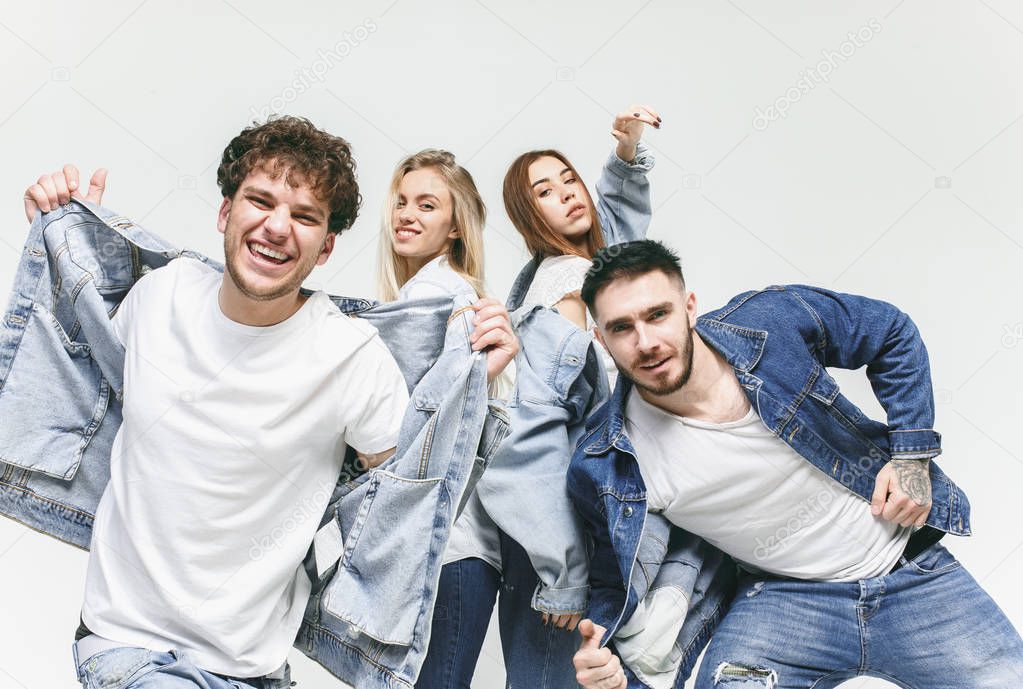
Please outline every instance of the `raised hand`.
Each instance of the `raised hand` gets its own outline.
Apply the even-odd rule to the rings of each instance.
[[[632,162],[635,158],[637,145],[641,138],[645,124],[652,126],[659,129],[661,124],[661,117],[652,109],[646,106],[638,105],[632,105],[625,111],[617,114],[613,123],[612,134],[618,142],[616,155],[625,162]]]
[[[82,196],[79,187],[79,171],[74,165],[68,164],[61,170],[48,175],[43,175],[24,192],[24,211],[29,222],[33,221],[37,210],[45,213],[69,202],[71,198],[84,199],[96,204],[100,204],[105,189],[107,170],[103,168],[97,169],[92,175],[86,195]]]

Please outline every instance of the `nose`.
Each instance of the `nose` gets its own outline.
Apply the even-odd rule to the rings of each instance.
[[[406,208],[398,209],[398,221],[400,225],[404,225],[411,224],[414,220],[414,218],[410,212]]]
[[[566,185],[562,187],[561,198],[563,203],[565,203],[573,199],[574,199],[575,194],[573,190],[570,185]]]
[[[286,238],[290,225],[290,212],[286,205],[280,204],[275,206],[267,216],[264,223],[264,227],[271,241],[282,241]]]
[[[648,330],[645,324],[640,323],[635,326],[636,338],[636,346],[638,351],[643,355],[656,351],[659,345],[658,340],[654,337],[654,333]]]

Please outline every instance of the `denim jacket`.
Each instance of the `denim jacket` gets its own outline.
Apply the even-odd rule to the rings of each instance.
[[[448,533],[472,473],[486,465],[509,430],[505,413],[487,402],[485,359],[470,349],[471,310],[468,299],[432,299],[377,305],[366,300],[331,297],[342,311],[372,322],[395,357],[411,392],[395,456],[368,473],[343,471],[304,566],[315,584],[295,646],[346,682],[363,688],[412,688],[428,646],[430,622]],[[109,478],[110,447],[121,420],[124,350],[111,328],[110,317],[139,276],[185,254],[222,270],[222,265],[192,252],[179,250],[111,211],[75,201],[35,219],[14,282],[14,291],[0,330],[0,513],[80,548],[89,548],[94,513]]]
[[[506,303],[522,347],[516,361],[516,388],[507,409],[511,419],[511,434],[491,462],[477,489],[485,509],[498,526],[525,549],[540,581],[532,600],[533,609],[554,614],[581,613],[586,609],[589,591],[588,558],[581,522],[565,491],[566,470],[573,449],[584,430],[586,417],[608,398],[609,386],[593,339],[556,313],[543,307],[523,308],[522,303],[541,261],[531,260],[517,277]],[[612,244],[644,237],[651,217],[649,187],[646,175],[655,162],[644,144],[638,144],[635,162],[626,163],[611,153],[597,184],[597,210],[606,243]],[[522,510],[523,504],[536,507]]]
[[[810,463],[869,503],[878,471],[892,458],[928,459],[940,454],[940,435],[932,430],[934,409],[928,358],[919,333],[908,316],[886,302],[796,284],[740,294],[723,307],[698,319],[696,330],[704,342],[727,360],[764,425]],[[651,589],[675,585],[685,593],[689,608],[671,658],[678,674],[674,686],[681,687],[728,605],[734,589],[735,564],[697,536],[666,524],[660,515],[646,513],[646,491],[622,417],[631,384],[622,378],[608,403],[589,419],[586,436],[578,445],[569,470],[569,489],[593,542],[590,617],[608,629],[602,643],[608,643]],[[926,523],[946,533],[970,535],[969,504],[963,492],[933,462],[929,465],[934,503]],[[872,420],[841,394],[827,367],[854,369],[864,366],[876,396],[887,413],[887,424]],[[629,668],[629,687],[647,687]]]

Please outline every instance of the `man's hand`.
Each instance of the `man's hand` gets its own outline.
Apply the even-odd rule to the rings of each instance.
[[[871,513],[889,522],[895,522],[905,527],[924,525],[931,508],[931,484],[929,474],[929,460],[909,459],[893,459],[881,469],[877,477],[871,503]]]
[[[627,689],[627,681],[619,659],[607,648],[600,648],[600,642],[606,630],[587,619],[581,622],[578,628],[583,639],[581,646],[574,656],[573,661],[577,673],[576,678],[578,683],[586,689]]]
[[[27,189],[24,195],[24,208],[27,219],[31,223],[34,219],[37,210],[47,212],[69,202],[71,198],[82,199],[79,187],[79,172],[75,166],[68,164],[62,170],[41,177]],[[100,168],[93,173],[85,199],[93,203],[100,204],[105,189],[107,170]]]
[[[574,631],[582,618],[582,614],[570,614],[552,615],[548,613],[542,613],[542,617],[544,625],[552,624],[556,627],[570,631]]]
[[[472,351],[485,351],[487,355],[487,382],[492,382],[514,359],[520,348],[519,341],[511,325],[508,312],[502,303],[495,299],[487,298],[478,301],[473,305],[476,315],[474,319],[475,328],[470,337]]]
[[[643,133],[644,123],[659,129],[661,122],[660,116],[653,109],[640,105],[632,105],[625,111],[617,114],[613,123],[612,134],[618,142],[616,154],[619,158],[627,163],[631,163],[635,159],[637,147]]]

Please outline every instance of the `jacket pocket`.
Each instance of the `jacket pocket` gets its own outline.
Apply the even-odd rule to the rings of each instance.
[[[374,470],[351,526],[341,524],[346,540],[338,571],[326,589],[324,606],[329,613],[347,622],[371,638],[387,644],[412,645],[420,616],[430,613],[428,603],[433,599],[428,590],[436,579],[424,564],[434,559],[439,567],[440,559],[427,557],[433,546],[434,523],[440,502],[447,499],[442,478],[424,479],[403,478],[385,471]]]
[[[64,480],[74,478],[84,452],[105,415],[109,398],[109,386],[100,371],[87,344],[72,342],[52,314],[36,304],[30,313],[11,369],[0,390],[0,416],[4,421],[0,430],[0,461]]]

